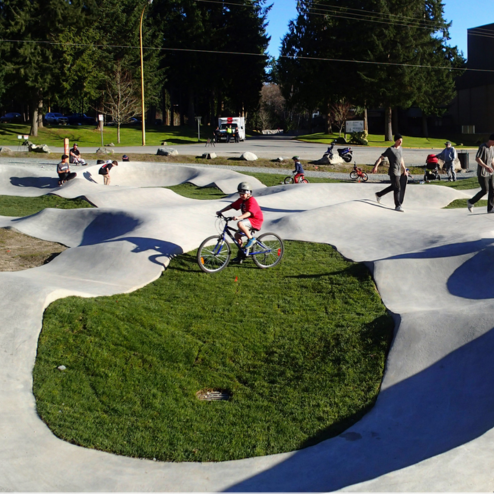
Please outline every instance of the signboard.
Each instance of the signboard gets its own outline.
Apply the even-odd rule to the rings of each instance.
[[[104,118],[103,114],[99,114],[98,117],[98,121],[102,122],[104,119]]]
[[[348,133],[359,132],[363,132],[364,130],[364,121],[362,120],[349,120],[351,121],[346,121],[346,132]]]

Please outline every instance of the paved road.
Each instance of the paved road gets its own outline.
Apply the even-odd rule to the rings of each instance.
[[[214,151],[218,156],[227,157],[238,157],[244,152],[252,152],[261,158],[273,159],[279,157],[290,158],[294,155],[300,155],[301,159],[313,160],[321,158],[327,148],[324,144],[300,142],[289,136],[274,136],[252,137],[241,143],[218,143],[213,147],[206,147],[204,143],[176,145],[169,146],[177,149],[180,154],[197,156],[209,151]],[[372,164],[386,148],[377,147],[353,146],[355,160],[360,164]],[[410,149],[404,148],[404,157],[407,165],[424,165],[427,154],[436,153],[441,149]],[[131,153],[156,154],[158,148],[163,146],[122,146],[114,149],[118,155]],[[99,148],[95,147],[80,147],[82,153],[93,153]],[[51,148],[56,152],[63,152],[63,148]]]

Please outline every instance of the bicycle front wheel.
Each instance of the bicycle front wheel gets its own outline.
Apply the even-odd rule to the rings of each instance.
[[[212,273],[219,272],[227,266],[230,260],[231,254],[231,247],[222,236],[211,236],[204,240],[198,249],[197,260],[199,266],[201,270],[207,273]]]
[[[259,268],[264,269],[273,267],[281,261],[284,253],[284,244],[280,237],[273,233],[265,233],[258,238],[256,243],[252,249],[252,257],[254,262]]]
[[[284,184],[293,184],[294,182],[294,178],[290,176],[289,176],[284,179]]]
[[[362,178],[361,176],[363,182],[367,182],[368,180],[368,176],[364,171],[362,174]]]

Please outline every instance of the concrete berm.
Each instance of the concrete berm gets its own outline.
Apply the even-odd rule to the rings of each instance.
[[[112,186],[104,187],[97,166],[89,166],[74,180],[58,188],[55,173],[39,168],[2,166],[0,170],[0,195],[34,196],[51,193],[70,198],[84,196],[98,208],[75,210],[48,209],[27,218],[0,218],[0,227],[9,227],[38,238],[62,243],[70,247],[48,265],[20,272],[0,273],[0,491],[249,491],[473,491],[494,489],[494,395],[492,388],[494,369],[494,218],[479,207],[471,215],[465,210],[441,210],[454,199],[469,198],[471,193],[444,187],[417,185],[408,187],[403,213],[395,212],[389,194],[377,205],[373,196],[383,185],[369,184],[311,184],[267,188],[251,177],[247,177],[265,213],[265,230],[275,231],[284,238],[330,243],[349,259],[367,264],[373,273],[381,296],[396,320],[395,334],[377,404],[363,419],[341,435],[298,452],[220,463],[164,463],[127,458],[74,446],[56,438],[37,415],[32,390],[32,372],[44,308],[54,300],[71,295],[90,297],[133,291],[157,279],[173,255],[196,248],[214,230],[214,212],[230,200],[198,201],[181,197],[162,186],[189,181],[199,185],[215,184],[230,194],[245,177],[234,171],[178,166],[128,163],[112,170]]]

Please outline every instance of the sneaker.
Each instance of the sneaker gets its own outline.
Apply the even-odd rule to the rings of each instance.
[[[375,196],[376,200],[377,203],[381,203],[381,198],[376,192]]]
[[[404,210],[401,205],[400,205],[396,207],[395,210],[400,212],[404,212]]]
[[[253,238],[249,239],[244,248],[247,249],[251,248],[256,242],[256,241],[255,237],[251,237]]]
[[[494,209],[493,209],[489,211],[487,212],[489,213],[494,213]]]
[[[475,205],[469,202],[471,201],[467,201],[467,207],[469,212],[472,212],[474,206]]]

